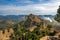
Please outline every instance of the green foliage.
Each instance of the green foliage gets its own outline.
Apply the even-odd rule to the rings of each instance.
[[[50,30],[49,29],[50,27],[45,28],[47,29],[41,30],[40,27],[37,27],[33,30],[35,31],[30,32],[26,27],[19,24],[17,24],[15,29],[16,29],[14,33],[15,37],[13,36],[11,36],[11,39],[14,40],[38,40],[42,37],[48,35],[50,35]]]
[[[50,34],[50,30],[47,28],[46,27],[45,34],[45,35],[49,35]]]
[[[60,5],[57,11],[57,13],[55,19],[56,20],[59,22],[60,22]]]
[[[38,40],[38,37],[35,33],[31,32],[29,33],[27,33],[26,36],[28,40]]]

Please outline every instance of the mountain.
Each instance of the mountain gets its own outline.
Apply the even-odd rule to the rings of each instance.
[[[32,18],[33,19],[33,15],[35,17],[36,16],[37,16],[34,20],[37,20],[36,22],[39,22],[39,19],[43,19],[44,20],[50,22],[55,21],[53,20],[54,16],[54,15],[34,15],[35,14],[31,15],[32,14],[28,15],[5,15],[7,16],[0,15],[0,22],[3,22],[8,20],[14,22],[18,23],[19,22],[23,20],[30,19]],[[29,16],[31,18],[26,18]],[[38,18],[38,19],[37,19],[37,18]]]
[[[25,15],[8,15],[4,16],[0,15],[0,21],[8,20],[17,21],[23,18]]]
[[[16,23],[10,20],[5,20],[0,22],[0,27],[4,27],[13,25],[14,24]]]
[[[46,27],[45,21],[43,19],[39,18],[39,16],[33,14],[29,14],[31,15],[25,16],[25,20],[22,20],[20,23],[21,25],[26,27],[31,31],[33,31],[34,28],[38,27],[42,29],[45,29]]]
[[[19,22],[23,20],[26,20],[27,16],[29,16],[33,19],[31,16],[31,15],[5,15],[7,16],[0,15],[0,22],[7,21],[5,20],[10,20],[10,21],[18,23]],[[42,19],[48,22],[56,22],[57,23],[54,19],[55,15],[32,15],[33,16],[39,16],[35,18],[35,19],[35,20],[40,21],[38,19],[40,18],[41,19]],[[36,18],[38,18],[37,20]]]
[[[5,15],[7,16],[0,15],[0,21],[7,20],[18,21],[22,20],[22,18],[23,20],[25,16],[28,16],[26,15]],[[53,15],[36,15],[41,18],[46,17],[54,18],[53,17],[55,16]]]

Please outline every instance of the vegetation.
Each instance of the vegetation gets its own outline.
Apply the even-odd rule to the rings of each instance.
[[[60,22],[60,5],[57,11],[57,13],[55,19],[56,20],[59,22]]]
[[[16,27],[18,28],[15,28],[16,31],[14,33],[11,37],[11,40],[39,40],[41,37],[51,35],[52,34],[49,29],[49,28],[44,29],[46,30],[42,30],[38,27],[35,28],[33,32],[32,30],[32,32],[27,29],[26,27],[22,26],[19,24],[18,23]],[[54,33],[56,32],[52,32]],[[16,30],[16,29],[17,29],[18,30]],[[55,34],[53,34],[53,35],[54,35]]]
[[[16,24],[11,24],[11,26],[13,29],[14,31],[14,33],[10,37],[11,39],[10,40],[40,40],[40,38],[45,36],[54,36],[56,32],[55,31],[51,32],[50,28],[52,28],[52,26],[51,25],[48,25],[46,26],[46,24],[45,21],[39,18],[38,16],[32,14],[26,17],[26,19],[24,21],[21,21],[22,22],[16,23]],[[34,29],[31,32],[30,29]],[[8,22],[7,24],[11,22]],[[9,27],[6,25],[6,27]],[[29,28],[31,28],[29,29]],[[10,25],[10,24],[9,25]],[[33,28],[32,27],[33,27]]]
[[[57,32],[53,31],[53,32],[50,31],[51,25],[46,26],[48,27],[44,26],[46,27],[45,30],[43,26],[44,24],[44,20],[42,23],[41,20],[39,22],[35,20],[36,16],[32,15],[34,16],[31,15],[28,17],[27,18],[24,23],[24,20],[22,24],[21,22],[13,26],[15,27],[14,30],[15,31],[13,35],[11,35],[11,40],[40,40],[41,37],[46,36],[50,36],[48,35],[52,36]],[[31,27],[29,26],[34,27],[30,25],[33,25],[37,27],[33,29],[35,30],[31,31],[27,28],[29,27]],[[37,17],[37,19],[38,19],[38,18]]]

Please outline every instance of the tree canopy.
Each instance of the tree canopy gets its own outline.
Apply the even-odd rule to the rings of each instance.
[[[60,5],[58,9],[57,8],[57,13],[55,17],[55,20],[59,22],[60,22]]]

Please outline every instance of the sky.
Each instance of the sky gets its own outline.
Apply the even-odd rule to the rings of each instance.
[[[30,13],[38,15],[56,15],[57,13],[57,9],[58,9],[60,4],[60,0],[0,0],[0,15],[29,15]]]

